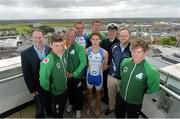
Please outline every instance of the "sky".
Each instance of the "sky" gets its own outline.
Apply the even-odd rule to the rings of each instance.
[[[94,18],[137,18],[158,17],[180,17],[180,0],[0,0],[0,20],[6,20],[27,19],[73,19]]]

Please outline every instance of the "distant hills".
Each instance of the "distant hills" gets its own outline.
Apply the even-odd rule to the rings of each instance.
[[[157,21],[157,22],[159,21],[170,22],[168,21],[173,22],[180,23],[180,18],[94,18],[92,19],[26,19],[22,20],[24,19],[18,20],[0,20],[0,23],[33,23],[48,22],[75,22],[79,20],[84,20],[82,21],[89,23],[87,22],[92,22],[92,20],[97,19],[103,21],[101,22],[106,22],[106,23],[110,22],[114,22],[119,23],[124,22],[128,23],[133,22],[139,23],[146,22],[152,22]]]

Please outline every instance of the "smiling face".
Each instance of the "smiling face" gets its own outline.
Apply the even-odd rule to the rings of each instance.
[[[146,55],[147,57],[147,53],[149,49],[149,42],[146,41],[142,39],[136,39],[132,41],[131,45],[131,49],[132,57],[134,61],[134,63],[138,64],[139,63],[145,58]]]
[[[58,56],[63,53],[64,49],[64,41],[60,41],[62,42],[54,42],[51,44],[50,45],[54,53]]]
[[[141,47],[135,47],[137,48],[133,48],[131,52],[133,60],[134,60],[134,63],[138,64],[139,63],[144,59],[147,54],[147,52],[144,52],[143,48]]]
[[[116,35],[117,35],[117,31],[115,30],[110,29],[109,31],[108,29],[108,37],[111,39],[115,39]]]
[[[75,31],[71,30],[68,30],[66,33],[66,39],[68,44],[70,45],[75,42]]]
[[[120,42],[123,44],[127,44],[125,43],[129,42],[130,35],[128,31],[129,30],[122,30],[123,31],[120,31],[119,36]]]
[[[33,43],[35,44],[37,48],[42,48],[44,44],[44,37],[42,32],[38,31],[34,31],[32,34]]]

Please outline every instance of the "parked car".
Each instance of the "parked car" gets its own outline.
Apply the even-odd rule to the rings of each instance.
[[[22,45],[22,41],[19,35],[15,36],[17,37],[7,37],[3,39],[0,40],[0,48],[14,48],[18,47]]]

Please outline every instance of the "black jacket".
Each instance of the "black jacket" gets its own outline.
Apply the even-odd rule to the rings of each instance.
[[[37,55],[35,48],[34,50],[34,46],[32,46],[26,49],[21,52],[21,61],[23,74],[25,82],[31,94],[32,93],[36,91],[41,91],[41,89],[39,81],[39,74],[40,64],[41,60],[39,58],[38,53]],[[52,50],[49,47],[45,46],[45,54],[47,55]]]
[[[107,51],[109,55],[108,64],[110,64],[112,57],[111,59],[112,55],[110,51],[110,50],[112,46],[113,44],[114,46],[114,44],[119,42],[119,40],[116,36],[112,43],[109,39],[109,38],[106,39],[102,41],[101,47]]]

